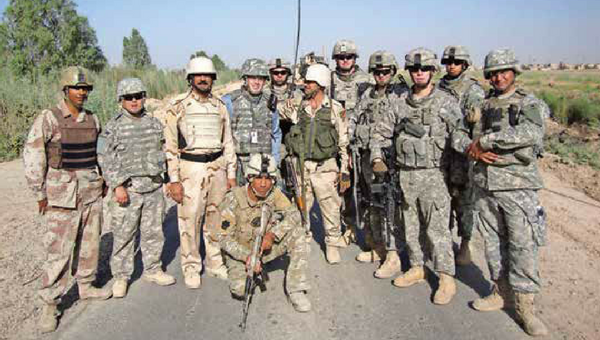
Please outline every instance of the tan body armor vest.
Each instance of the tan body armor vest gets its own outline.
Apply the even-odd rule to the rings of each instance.
[[[97,164],[96,144],[97,144],[98,129],[96,123],[90,113],[86,112],[86,119],[82,122],[77,122],[70,116],[65,118],[60,108],[56,107],[51,110],[58,124],[61,135],[60,141],[48,143],[46,147],[47,159],[48,165],[53,168],[58,169],[73,170],[94,168]]]

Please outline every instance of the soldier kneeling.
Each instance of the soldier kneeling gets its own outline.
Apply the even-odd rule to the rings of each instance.
[[[286,289],[290,302],[297,312],[308,312],[311,308],[311,304],[306,295],[309,285],[307,275],[307,262],[309,250],[305,231],[301,225],[301,217],[300,213],[275,184],[277,172],[277,167],[275,161],[270,155],[262,154],[253,154],[250,158],[246,174],[248,182],[245,186],[233,188],[226,196],[220,207],[222,218],[223,233],[220,238],[220,242],[228,271],[229,285],[232,296],[237,299],[243,299],[245,291],[245,285],[253,243],[260,230],[262,211],[264,205],[268,206],[269,218],[261,246],[262,257],[255,268],[256,272],[262,270],[260,263],[266,263],[286,254],[290,257],[289,266],[286,272]]]

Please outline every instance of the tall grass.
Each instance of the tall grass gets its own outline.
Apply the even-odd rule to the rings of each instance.
[[[35,116],[44,109],[54,106],[62,96],[58,84],[59,72],[54,72],[42,77],[32,79],[16,77],[7,69],[0,69],[0,162],[18,157],[26,136]],[[169,71],[152,68],[141,70],[133,70],[117,67],[110,67],[99,73],[93,73],[91,77],[94,84],[94,89],[89,96],[85,107],[97,114],[102,123],[106,122],[118,109],[118,103],[116,97],[116,88],[118,81],[128,77],[137,77],[141,79],[147,88],[148,96],[153,98],[162,99],[170,95],[186,91],[188,87],[183,71]],[[219,76],[215,85],[220,85],[239,79],[238,72],[231,70],[219,72]]]

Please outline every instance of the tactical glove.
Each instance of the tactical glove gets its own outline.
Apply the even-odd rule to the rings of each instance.
[[[339,188],[340,193],[344,193],[351,185],[350,176],[348,173],[341,173],[340,177]]]
[[[380,175],[384,174],[388,172],[388,169],[386,165],[383,161],[379,160],[378,160],[374,162],[373,163],[373,172],[379,175]]]

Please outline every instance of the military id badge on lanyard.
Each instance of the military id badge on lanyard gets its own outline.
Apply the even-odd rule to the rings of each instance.
[[[252,130],[254,131],[251,131],[251,143],[255,144],[258,143],[258,132],[256,130]]]

